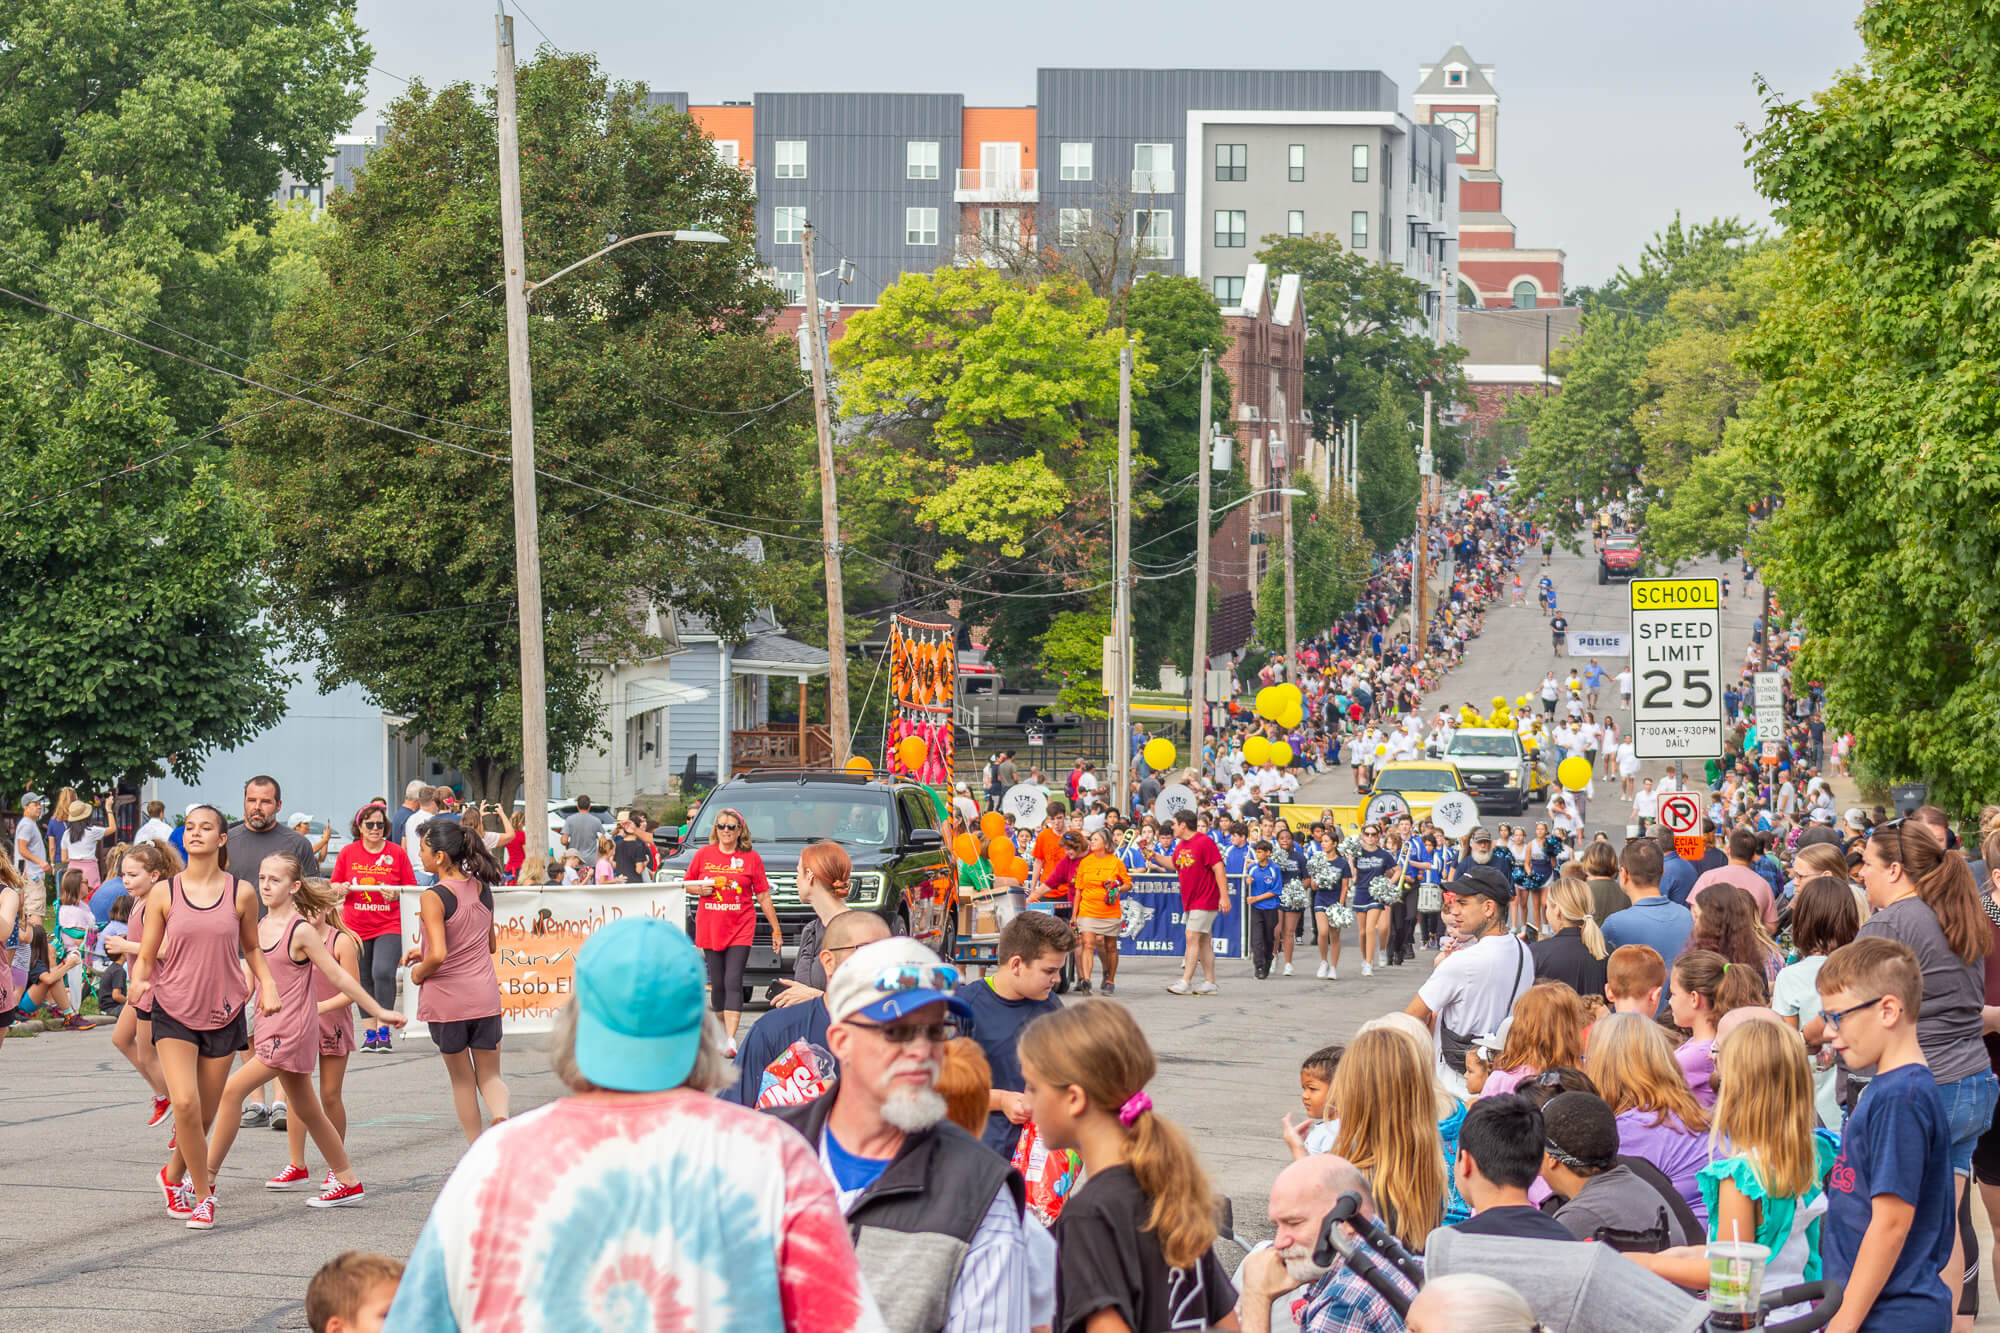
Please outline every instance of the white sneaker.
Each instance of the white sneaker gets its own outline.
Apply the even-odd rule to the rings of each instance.
[[[1328,972],[1328,965],[1324,960],[1318,965],[1315,976],[1319,979],[1326,979]]]
[[[1325,975],[1326,979],[1331,980],[1337,980],[1337,971],[1334,966],[1329,965],[1326,970]]]
[[[1364,961],[1362,965],[1362,976],[1369,977],[1373,975],[1373,967],[1369,963]]]
[[[1195,985],[1193,993],[1202,996],[1214,995],[1219,993],[1219,986],[1214,982],[1205,980]]]
[[[1288,962],[1284,964],[1282,975],[1286,977],[1292,976],[1294,972],[1294,968],[1292,962]]]
[[[1375,966],[1387,966],[1387,955],[1385,950],[1377,949],[1374,963]]]
[[[1166,987],[1169,993],[1184,996],[1194,994],[1194,989],[1187,981],[1177,979]]]

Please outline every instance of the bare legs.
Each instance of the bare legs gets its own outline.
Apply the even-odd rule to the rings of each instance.
[[[211,1171],[220,1167],[238,1131],[242,1107],[249,1093],[276,1078],[286,1100],[289,1116],[300,1119],[337,1180],[343,1184],[355,1184],[355,1176],[342,1141],[319,1103],[309,1074],[274,1070],[253,1059],[227,1080],[216,1116],[216,1129],[209,1151]]]
[[[1322,910],[1317,913],[1318,935],[1318,949],[1322,961],[1332,967],[1337,967],[1341,949],[1341,933],[1329,924],[1328,914]]]
[[[344,1141],[348,1123],[343,1093],[344,1078],[348,1057],[321,1054],[319,1061],[319,1102],[334,1132]],[[287,1129],[289,1164],[304,1169],[306,1128],[302,1118],[289,1115]]]
[[[153,1047],[150,1021],[141,1026],[137,1008],[129,1003],[120,1011],[112,1037],[114,1046],[146,1081],[155,1097],[166,1096],[167,1090],[160,1068],[159,1058]]]
[[[500,1075],[499,1051],[469,1050],[443,1056],[451,1085],[455,1109],[468,1142],[474,1142],[484,1127],[480,1107],[482,1099],[494,1122],[506,1119],[509,1111],[508,1091]]]
[[[195,1045],[175,1038],[156,1044],[162,1075],[174,1109],[175,1145],[163,1177],[172,1184],[185,1175],[192,1179],[197,1201],[214,1193],[207,1136],[227,1086],[234,1055],[203,1059]],[[241,1101],[238,1097],[236,1114],[240,1117]],[[230,1125],[232,1137],[236,1126]]]

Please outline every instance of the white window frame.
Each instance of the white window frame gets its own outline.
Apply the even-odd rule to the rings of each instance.
[[[1174,144],[1170,142],[1135,143],[1133,147],[1133,189],[1136,193],[1147,194],[1173,191],[1159,189],[1158,180],[1164,175],[1170,183],[1175,183]],[[1148,179],[1148,184],[1142,186],[1138,181],[1142,172]],[[1146,155],[1149,165],[1140,166],[1141,153]]]
[[[802,245],[802,233],[807,221],[807,208],[802,205],[780,205],[773,208],[773,243],[781,245]],[[787,222],[792,224],[789,228]]]
[[[1214,147],[1214,159],[1215,181],[1220,182],[1241,182],[1247,180],[1247,143],[1216,143]]]
[[[935,207],[909,206],[905,210],[905,245],[910,246],[936,246],[939,242],[939,209]]]
[[[1135,209],[1133,213],[1135,254],[1140,258],[1167,261],[1174,258],[1174,236],[1173,213],[1172,209]]]
[[[1059,179],[1066,181],[1092,181],[1094,171],[1094,141],[1064,141],[1059,146]]]
[[[1368,144],[1354,144],[1351,148],[1351,181],[1363,184],[1369,180],[1370,168],[1370,149]]]
[[[1288,210],[1287,219],[1287,237],[1299,238],[1307,235],[1305,223],[1305,210]]]
[[[800,180],[808,178],[808,140],[775,140],[774,144],[773,169],[774,179]]]
[[[1293,182],[1303,182],[1305,178],[1305,144],[1289,144],[1287,160],[1288,181]]]
[[[740,141],[733,139],[714,139],[712,143],[713,149],[719,161],[726,166],[737,169],[741,164]]]
[[[804,271],[787,271],[773,270],[770,275],[772,283],[784,297],[786,305],[795,305],[802,304],[804,299]]]
[[[1370,241],[1370,213],[1366,210],[1353,210],[1350,219],[1350,248],[1356,252],[1363,252],[1369,249]]]
[[[1240,209],[1219,209],[1214,211],[1214,244],[1216,248],[1245,248],[1247,244],[1247,211]]]
[[[1219,304],[1228,307],[1241,306],[1245,282],[1244,276],[1228,276],[1218,275],[1212,279],[1212,290],[1215,298]],[[1224,284],[1233,284],[1233,290],[1225,295]]]
[[[1077,245],[1093,226],[1093,211],[1088,208],[1063,207],[1058,210],[1058,245],[1065,247]]]
[[[938,180],[940,175],[940,141],[908,140],[906,144],[906,180]]]

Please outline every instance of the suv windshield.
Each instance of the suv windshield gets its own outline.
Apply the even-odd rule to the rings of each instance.
[[[1375,782],[1378,789],[1406,792],[1439,793],[1459,790],[1451,771],[1443,769],[1386,770]]]
[[[1467,757],[1516,757],[1519,752],[1519,744],[1514,738],[1505,736],[1469,736],[1461,734],[1454,737],[1447,749],[1448,755]]]
[[[762,843],[808,843],[825,838],[856,846],[883,846],[893,841],[894,818],[889,793],[876,788],[777,785],[740,787],[720,799],[706,800],[690,830],[686,846],[707,844],[714,819],[726,805],[739,809],[749,827],[753,846]]]

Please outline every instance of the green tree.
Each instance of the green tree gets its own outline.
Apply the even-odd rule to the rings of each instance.
[[[1324,498],[1309,478],[1298,478],[1294,484],[1309,494],[1293,499],[1295,610],[1298,633],[1304,638],[1330,628],[1336,616],[1351,610],[1370,574],[1371,547],[1350,496],[1340,487]],[[1278,549],[1260,589],[1254,629],[1259,643],[1281,646],[1285,643],[1283,549]]]
[[[417,84],[390,109],[388,136],[352,189],[329,203],[336,227],[317,252],[327,281],[305,286],[252,375],[269,384],[316,381],[354,365],[328,403],[365,420],[249,391],[238,408],[263,414],[236,429],[235,471],[268,505],[275,624],[325,688],[352,681],[409,724],[486,799],[510,800],[519,779],[520,705],[503,307],[492,295],[501,260],[492,97],[461,83],[434,93]],[[546,274],[602,245],[604,236],[702,225],[729,237],[727,245],[632,244],[536,293],[531,321],[551,763],[565,766],[601,727],[594,668],[648,652],[647,604],[671,605],[731,634],[762,599],[758,567],[742,550],[745,533],[796,502],[810,407],[792,348],[766,331],[777,293],[754,279],[754,194],[742,174],[721,164],[691,118],[646,106],[643,87],[608,83],[590,57],[545,55],[519,70],[523,206],[529,274]],[[366,361],[369,351],[404,335],[393,356]]]
[[[1377,380],[1361,419],[1357,453],[1359,524],[1378,551],[1389,550],[1414,532],[1420,487],[1418,409],[1394,380],[1386,376]]]
[[[1777,294],[1749,342],[1748,363],[1764,384],[1743,419],[1751,456],[1783,493],[1782,506],[1760,534],[1773,587],[1809,632],[1796,674],[1825,683],[1831,724],[1856,733],[1860,763],[1886,777],[1923,779],[1946,810],[1968,812],[2000,790],[2000,591],[1992,572],[2000,565],[2000,350],[1991,333],[2000,323],[2000,209],[1991,165],[2000,154],[2000,12],[1970,0],[1912,0],[1864,8],[1858,20],[1866,60],[1808,102],[1768,97],[1763,125],[1750,137],[1751,162],[1791,241],[1772,281]]]
[[[72,382],[52,352],[0,317],[0,567],[8,570],[8,614],[0,618],[0,771],[16,783],[67,785],[165,773],[192,781],[210,754],[243,742],[278,720],[283,681],[266,663],[267,633],[257,625],[259,533],[253,511],[209,464],[193,457],[145,371],[104,350]],[[139,477],[103,476],[105,457],[160,459]]]

